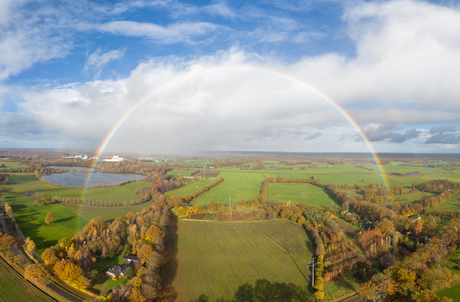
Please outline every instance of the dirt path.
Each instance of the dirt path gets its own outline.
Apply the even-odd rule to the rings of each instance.
[[[161,291],[158,297],[158,301],[167,301],[169,302],[177,300],[177,293],[174,288],[172,284],[173,280],[172,279],[175,273],[173,271],[176,264],[176,245],[175,247],[176,234],[178,226],[178,219],[171,221],[169,229],[168,239],[167,244],[167,249],[166,262],[164,266],[165,271],[164,271],[162,287]]]

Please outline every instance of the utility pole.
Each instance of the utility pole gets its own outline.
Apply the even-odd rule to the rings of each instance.
[[[231,210],[231,195],[229,198],[229,207]]]
[[[310,261],[308,266],[310,267],[311,265],[312,269],[312,288],[314,288],[314,281],[315,275],[314,270],[315,266],[319,264],[320,263],[315,263],[315,258],[317,257],[312,257],[312,260]]]

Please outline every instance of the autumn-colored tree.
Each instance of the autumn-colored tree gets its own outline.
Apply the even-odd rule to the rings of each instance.
[[[48,224],[49,224],[54,221],[55,217],[50,211],[46,216],[45,218],[45,222]]]
[[[137,254],[138,258],[140,259],[142,263],[145,263],[152,254],[153,253],[153,249],[150,245],[146,244],[139,249],[139,250]]]
[[[8,218],[12,220],[14,220],[14,218],[15,218],[11,207],[8,203],[4,203],[5,212],[6,212]]]
[[[143,302],[147,300],[143,297],[143,296],[140,289],[141,288],[135,287],[131,290],[131,294],[128,298],[128,302]]]
[[[31,237],[27,237],[25,241],[25,248],[29,253],[33,253],[36,249],[36,246],[34,242],[29,238]]]
[[[433,216],[427,226],[428,231],[432,233],[436,230],[437,227],[436,218],[434,217]]]
[[[36,199],[34,203],[36,204],[34,205],[38,205],[36,206],[40,205],[40,200],[38,199]]]
[[[149,227],[149,228],[145,233],[145,238],[144,238],[147,243],[151,244],[155,241],[157,237],[163,237],[161,229],[157,226],[153,224]]]
[[[377,285],[370,281],[360,285],[358,288],[358,293],[361,295],[366,297],[366,298],[375,302],[375,300],[379,298],[380,294],[380,290],[378,286]]]
[[[5,249],[11,250],[11,245],[13,245],[16,241],[13,236],[9,235],[4,235],[0,238],[1,240],[1,246],[4,250]]]
[[[81,289],[85,289],[89,285],[89,281],[83,277],[81,269],[73,262],[67,259],[63,259],[56,263],[54,267],[54,271],[59,278],[77,288]]]
[[[376,227],[380,229],[384,234],[391,235],[394,233],[394,225],[392,221],[386,218],[383,218],[381,221],[376,224]]]
[[[315,274],[316,275],[314,288],[316,289],[315,296],[318,300],[320,300],[324,298],[323,279],[324,264],[323,266],[324,256],[319,254],[318,259],[318,265],[316,269]]]
[[[217,209],[217,205],[216,205],[215,201],[211,201],[209,205],[209,209],[212,213],[213,212]]]
[[[25,267],[24,276],[26,279],[40,282],[46,274],[43,270],[40,265],[36,264],[30,264]]]
[[[52,248],[47,248],[49,249],[45,249],[41,256],[42,259],[45,263],[51,272],[54,266],[59,260],[55,252]]]

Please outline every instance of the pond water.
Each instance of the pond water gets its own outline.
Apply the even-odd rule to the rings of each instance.
[[[421,173],[427,173],[432,171],[421,171],[423,172],[419,172],[411,174],[403,175],[398,175],[402,177],[413,176],[421,175]],[[387,175],[395,175],[392,173],[387,173]]]
[[[66,186],[80,186],[84,187],[86,184],[87,178],[91,174],[87,173],[63,173],[59,174],[42,175],[42,178],[54,184],[58,184]],[[90,184],[101,184],[117,184],[124,181],[131,180],[139,180],[145,176],[138,174],[127,174],[105,173],[94,173],[91,180]]]
[[[47,168],[57,169],[62,170],[67,170],[72,171],[70,170],[81,171],[89,171],[92,169],[88,167],[80,167],[62,166],[47,166]]]

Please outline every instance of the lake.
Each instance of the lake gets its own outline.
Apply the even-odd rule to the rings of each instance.
[[[61,173],[59,174],[42,175],[42,178],[48,181],[53,184],[58,184],[66,186],[80,186],[84,187],[86,184],[87,178],[91,174],[87,173]],[[138,174],[127,174],[105,173],[94,173],[91,179],[90,185],[101,184],[99,185],[105,184],[109,185],[113,184],[117,184],[124,181],[131,180],[139,180],[145,176]]]

